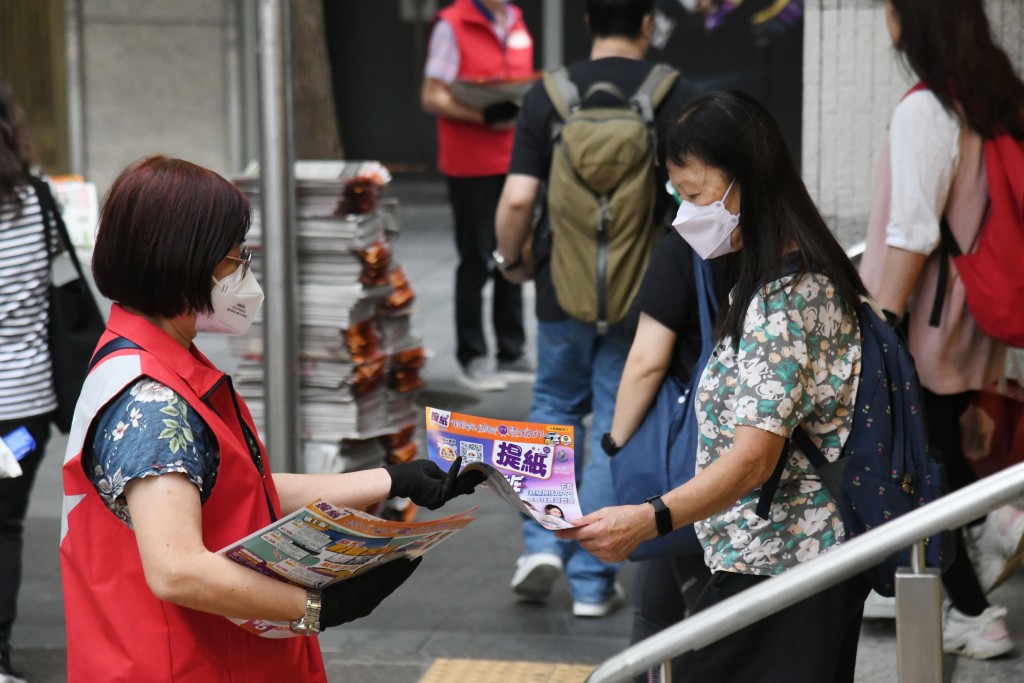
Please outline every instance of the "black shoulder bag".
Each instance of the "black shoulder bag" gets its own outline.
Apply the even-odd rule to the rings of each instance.
[[[50,256],[51,270],[48,323],[48,344],[52,362],[54,387],[57,399],[57,408],[52,417],[53,422],[64,434],[70,431],[74,411],[88,371],[89,361],[105,328],[105,321],[93,296],[60,212],[46,182],[35,178],[30,181],[37,194],[45,228],[47,248]],[[52,280],[52,263],[55,256],[52,246],[53,225],[59,235],[77,272],[78,277],[60,286],[55,285]]]

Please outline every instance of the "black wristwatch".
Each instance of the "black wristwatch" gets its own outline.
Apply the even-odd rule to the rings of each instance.
[[[610,457],[615,456],[622,447],[615,443],[610,434],[606,432],[602,435],[601,444],[602,450]]]
[[[665,504],[660,496],[653,496],[644,501],[652,505],[655,511],[655,519],[657,531],[659,536],[663,536],[672,532],[673,528],[670,510]]]

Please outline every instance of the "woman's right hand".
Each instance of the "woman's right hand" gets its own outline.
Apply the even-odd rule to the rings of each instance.
[[[556,531],[556,537],[566,540],[574,540],[600,560],[610,563],[624,561],[643,541],[657,537],[657,528],[655,522],[654,509],[650,504],[645,503],[638,505],[630,505],[606,507],[573,521],[575,528]]]
[[[320,626],[321,630],[353,621],[367,616],[375,610],[379,604],[399,587],[418,567],[422,559],[418,557],[414,559],[398,559],[336,584],[322,592],[321,603]]]

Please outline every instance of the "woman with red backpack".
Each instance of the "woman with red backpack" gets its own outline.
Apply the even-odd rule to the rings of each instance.
[[[1024,86],[1003,50],[994,43],[983,3],[958,0],[886,0],[886,18],[893,45],[920,83],[903,98],[893,113],[886,148],[881,157],[861,274],[865,285],[893,322],[903,321],[923,388],[929,443],[941,446],[949,487],[954,491],[976,480],[962,453],[959,419],[976,391],[996,381],[1003,370],[1006,346],[979,325],[977,301],[969,291],[969,276],[957,272],[949,256],[974,250],[990,211],[989,175],[986,171],[986,149],[994,139],[1012,147],[1024,141]],[[995,511],[979,534],[1000,534],[1005,549],[995,572],[975,571],[968,556],[963,532],[956,533],[957,557],[942,577],[951,603],[944,617],[944,651],[984,659],[1008,653],[1013,646],[1005,625],[1005,608],[988,604],[985,593],[994,578],[1007,575],[1002,566],[1019,554],[1024,540],[1024,515],[1011,508]]]

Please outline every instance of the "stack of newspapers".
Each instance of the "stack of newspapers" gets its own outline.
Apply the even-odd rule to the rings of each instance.
[[[346,186],[371,181],[382,193],[390,177],[385,168],[374,161],[296,162],[296,236],[298,268],[298,292],[300,425],[306,472],[343,472],[379,466],[385,462],[416,458],[417,391],[423,386],[419,372],[426,358],[422,341],[412,334],[410,320],[414,292],[400,265],[392,256],[391,243],[399,234],[395,200],[385,197],[376,200],[368,212],[351,213],[352,202],[346,200]],[[248,404],[258,428],[263,429],[266,410],[274,410],[273,397],[265,397],[263,371],[263,319],[261,315],[246,335],[231,338],[230,349],[239,360],[232,380]],[[245,242],[257,254],[252,266],[258,278],[261,274],[262,221],[259,212],[259,170],[254,164],[235,183],[253,200],[253,224]]]

